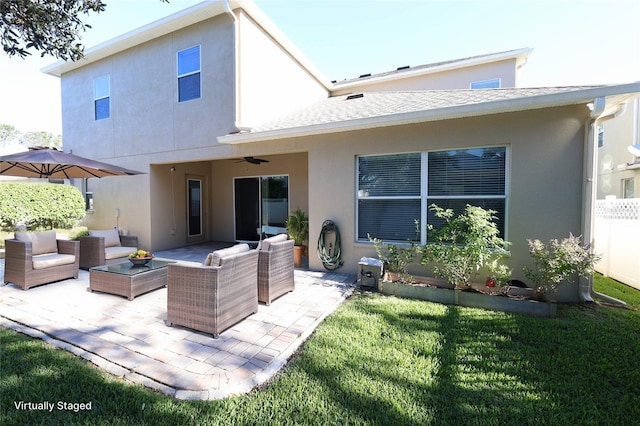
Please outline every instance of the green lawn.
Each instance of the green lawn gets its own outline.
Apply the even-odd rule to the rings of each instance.
[[[80,359],[35,340],[7,330],[0,330],[2,353],[0,375],[0,425],[53,424],[174,425],[197,424],[324,424],[457,425],[466,424],[511,425],[632,425],[640,419],[640,292],[599,276],[595,289],[627,301],[632,309],[625,310],[603,306],[560,306],[557,319],[542,319],[375,295],[357,294],[323,322],[282,374],[261,390],[220,401],[178,401],[110,377]],[[91,402],[91,411],[18,411],[13,402]]]

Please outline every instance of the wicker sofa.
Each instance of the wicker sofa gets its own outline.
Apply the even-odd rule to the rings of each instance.
[[[167,326],[178,325],[211,334],[216,338],[226,329],[258,311],[257,274],[258,251],[249,249],[248,244],[240,244],[229,248],[218,250],[210,254],[202,265],[172,264],[168,265],[167,278]]]
[[[268,305],[276,298],[295,289],[293,252],[294,240],[290,240],[286,234],[280,234],[261,241],[258,247],[259,258],[258,259],[258,301]]]
[[[92,267],[117,263],[126,260],[129,255],[137,249],[138,245],[138,240],[137,236],[131,236],[119,235],[117,228],[106,230],[93,230],[89,231],[89,236],[84,236],[79,238],[80,246],[80,268],[87,270]]]
[[[57,240],[55,230],[46,232],[15,232],[14,239],[5,239],[5,259],[4,282],[15,284],[25,290],[36,286],[70,278],[78,278],[79,268],[79,245],[77,241]]]

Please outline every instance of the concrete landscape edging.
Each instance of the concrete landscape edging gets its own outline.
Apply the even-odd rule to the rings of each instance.
[[[428,301],[445,304],[507,312],[540,317],[555,318],[557,311],[557,304],[521,298],[506,297],[501,295],[495,295],[437,287],[424,284],[408,284],[397,282],[379,281],[379,290],[382,294]]]

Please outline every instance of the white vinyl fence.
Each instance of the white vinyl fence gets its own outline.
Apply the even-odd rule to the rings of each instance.
[[[612,278],[634,287],[640,289],[640,199],[617,199],[597,200],[595,215],[595,251],[603,257],[596,266],[596,270],[604,275]]]

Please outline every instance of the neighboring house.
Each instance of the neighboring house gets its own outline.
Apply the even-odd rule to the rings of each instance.
[[[621,106],[617,116],[601,124],[598,129],[598,156],[599,160],[598,175],[598,191],[597,198],[602,199],[612,196],[616,198],[640,198],[640,96],[636,96]]]
[[[316,243],[324,220],[333,220],[341,230],[343,270],[355,274],[359,258],[376,254],[366,235],[402,242],[415,237],[414,220],[422,222],[419,240],[426,241],[424,226],[434,220],[427,206],[433,203],[458,209],[470,202],[497,210],[502,236],[512,242],[510,263],[515,278],[523,279],[522,266],[529,264],[526,238],[551,239],[578,233],[590,237],[595,194],[596,144],[595,124],[640,90],[640,84],[594,87],[517,88],[517,69],[529,58],[530,48],[410,68],[333,83],[325,79],[252,2],[206,2],[87,50],[84,61],[54,64],[43,71],[61,77],[64,146],[77,154],[147,172],[141,176],[88,180],[83,189],[93,194],[93,207],[86,224],[94,229],[115,226],[139,236],[143,248],[158,250],[207,240],[257,241],[261,235],[282,231],[288,212],[300,208],[310,213],[309,261],[311,269],[323,268],[316,254]],[[557,300],[576,301],[587,297],[588,286],[560,291]]]
[[[598,127],[598,186],[595,227],[595,250],[603,255],[596,267],[597,271],[640,289],[640,234],[640,96],[636,96],[620,106],[617,113]]]

